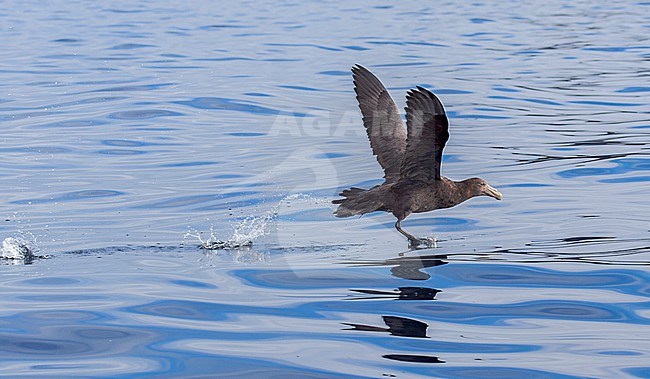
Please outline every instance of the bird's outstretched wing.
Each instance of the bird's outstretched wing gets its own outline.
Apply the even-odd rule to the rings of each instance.
[[[373,153],[384,170],[384,177],[387,182],[392,182],[399,178],[406,146],[406,131],[396,106],[385,87],[374,74],[362,66],[356,65],[352,69],[355,92],[363,118],[363,122],[366,129]]]
[[[407,122],[407,145],[399,177],[429,182],[440,178],[441,172],[442,151],[449,137],[448,126],[448,120],[441,102],[434,94],[422,87],[418,87],[407,92],[406,118]]]

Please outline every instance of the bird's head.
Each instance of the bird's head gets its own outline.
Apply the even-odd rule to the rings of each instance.
[[[488,184],[486,181],[480,178],[472,178],[465,180],[467,188],[469,187],[471,197],[478,196],[489,196],[499,200],[503,198],[502,194],[496,189]]]

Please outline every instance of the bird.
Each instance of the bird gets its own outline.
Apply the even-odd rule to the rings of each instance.
[[[332,201],[338,206],[334,213],[336,217],[347,217],[379,211],[392,213],[397,219],[395,229],[409,240],[409,248],[416,248],[422,245],[429,247],[435,246],[435,239],[416,237],[402,229],[401,222],[411,214],[453,207],[477,196],[488,196],[499,200],[503,198],[502,194],[483,179],[475,177],[459,181],[449,179],[441,175],[442,154],[449,137],[449,122],[442,103],[435,94],[421,86],[408,90],[406,97],[406,130],[396,104],[381,81],[372,72],[357,63],[352,69],[354,89],[372,151],[384,171],[384,182],[369,189],[352,187],[339,193],[343,198]]]

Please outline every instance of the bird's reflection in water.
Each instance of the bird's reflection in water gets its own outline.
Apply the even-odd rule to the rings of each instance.
[[[422,269],[432,267],[444,265],[449,263],[443,260],[448,258],[444,255],[423,255],[421,256],[402,256],[381,261],[366,261],[348,262],[348,264],[358,267],[361,266],[393,266],[390,270],[392,275],[399,278],[410,280],[427,280],[431,277],[428,273],[421,271]]]
[[[400,279],[421,281],[431,279],[431,275],[422,269],[448,264],[446,255],[430,255],[410,256],[400,253],[398,257],[379,261],[365,261],[347,262],[346,264],[356,267],[390,266],[391,275]],[[343,329],[353,331],[387,333],[392,336],[425,339],[429,338],[427,334],[428,324],[418,320],[396,316],[383,315],[382,319],[385,326],[380,326],[352,323],[342,323],[350,328]],[[418,286],[403,286],[394,290],[350,289],[354,293],[364,295],[352,297],[348,300],[413,300],[430,301],[435,300],[436,295],[443,291],[433,288]],[[446,363],[435,355],[398,354],[383,354],[382,358],[396,361],[416,363]]]
[[[383,321],[387,327],[360,324],[346,323],[343,324],[352,327],[344,330],[349,330],[371,332],[379,332],[388,333],[391,335],[399,337],[422,338],[428,338],[427,333],[428,324],[420,321],[402,317],[394,316],[382,316]],[[386,359],[408,362],[425,363],[446,363],[436,356],[431,356],[408,354],[386,354],[381,356]]]
[[[447,363],[441,360],[435,356],[411,355],[405,354],[387,354],[382,356],[382,357],[387,359],[405,362],[420,363]]]
[[[351,289],[351,291],[374,296],[357,297],[352,300],[364,299],[362,300],[383,299],[391,298],[397,300],[434,300],[437,293],[441,292],[440,290],[424,287],[398,287],[396,291],[367,290],[361,289]]]
[[[382,327],[359,324],[347,323],[343,323],[353,328],[345,329],[343,330],[371,331],[369,332],[385,332],[395,336],[419,338],[428,338],[427,333],[428,324],[423,322],[407,318],[394,316],[382,316],[382,318],[387,327]]]

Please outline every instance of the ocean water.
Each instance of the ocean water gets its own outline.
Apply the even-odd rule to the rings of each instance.
[[[650,3],[641,1],[563,2],[554,0],[529,4],[514,2],[320,2],[14,2],[0,2],[0,235],[6,255],[31,250],[29,259],[0,259],[0,377],[32,377],[425,378],[650,378],[650,108],[649,103]],[[422,84],[440,96],[449,115],[451,138],[445,150],[443,174],[453,179],[481,176],[503,193],[504,199],[477,198],[451,209],[410,216],[402,225],[414,235],[438,237],[438,248],[410,251],[387,213],[337,220],[330,203],[341,189],[377,185],[383,173],[370,151],[356,103],[349,68],[358,62],[381,78],[402,110],[406,90]],[[221,250],[203,250],[199,245],[216,240],[253,245]]]

